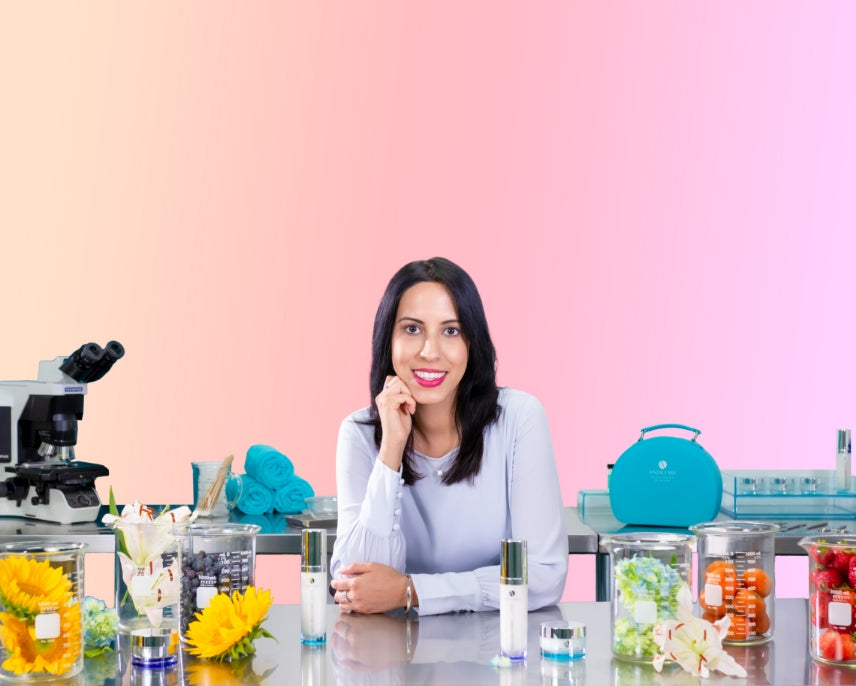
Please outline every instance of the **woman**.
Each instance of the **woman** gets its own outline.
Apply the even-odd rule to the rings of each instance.
[[[382,612],[399,607],[417,608],[420,614],[499,609],[499,543],[504,537],[528,540],[530,611],[559,602],[567,574],[568,552],[563,506],[545,411],[535,397],[495,384],[496,357],[478,291],[469,274],[443,257],[408,263],[391,278],[379,306],[374,323],[370,380],[372,407],[351,414],[341,425],[337,450],[338,528],[331,566],[336,599],[344,610],[366,613]]]

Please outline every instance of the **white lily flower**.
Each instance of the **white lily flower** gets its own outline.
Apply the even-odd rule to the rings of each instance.
[[[161,557],[154,560],[141,569],[124,553],[118,553],[122,571],[122,576],[130,596],[138,610],[146,614],[154,626],[160,626],[164,607],[177,603],[179,599],[180,581],[177,559],[174,558],[168,566],[164,566]]]
[[[188,521],[191,517],[190,507],[182,506],[173,510],[164,510],[155,518],[154,509],[143,505],[135,500],[133,504],[124,506],[120,515],[105,514],[101,521],[121,531],[126,554],[137,567],[144,567],[159,557],[175,540],[173,524]]]
[[[675,661],[688,672],[696,676],[709,677],[711,669],[727,675],[747,677],[746,670],[731,657],[722,647],[722,640],[727,634],[731,619],[726,616],[714,623],[692,616],[692,599],[689,587],[684,583],[678,593],[678,604],[677,619],[664,621],[654,628],[654,641],[661,651],[653,660],[653,666],[658,672],[662,670],[664,662],[668,659]]]

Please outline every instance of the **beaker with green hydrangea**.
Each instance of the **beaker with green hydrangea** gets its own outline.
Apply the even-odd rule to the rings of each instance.
[[[692,589],[692,550],[695,539],[693,535],[652,532],[640,532],[607,536],[602,543],[610,555],[611,581],[611,618],[613,654],[619,658],[650,663],[658,651],[654,638],[654,627],[664,621],[677,618],[678,592],[684,583]]]

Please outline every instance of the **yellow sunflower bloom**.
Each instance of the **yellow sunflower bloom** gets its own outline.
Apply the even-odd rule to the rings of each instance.
[[[273,638],[271,634],[261,627],[272,602],[270,591],[249,586],[243,594],[237,591],[230,596],[222,593],[212,597],[207,608],[196,614],[196,620],[190,623],[186,636],[190,653],[201,658],[219,660],[236,659],[255,653],[253,641],[262,636]]]
[[[9,613],[0,612],[0,637],[8,657],[3,661],[2,668],[15,674],[44,673],[59,675],[67,673],[81,657],[82,645],[82,623],[79,604],[73,603],[57,608],[59,619],[59,635],[52,639],[42,640],[36,638],[35,626],[33,622],[22,620]]]
[[[69,603],[72,597],[72,583],[63,573],[62,568],[52,566],[48,560],[39,561],[21,556],[11,556],[0,560],[0,604],[5,612],[10,613],[21,619],[29,619],[49,609],[56,610]]]

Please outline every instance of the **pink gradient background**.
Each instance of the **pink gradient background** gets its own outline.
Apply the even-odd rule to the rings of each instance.
[[[239,472],[247,446],[264,441],[286,452],[320,495],[335,493],[334,454],[338,424],[349,411],[366,404],[371,321],[382,290],[395,268],[413,259],[443,254],[467,268],[481,289],[499,356],[500,382],[538,394],[549,412],[565,501],[573,505],[578,489],[603,487],[606,467],[651,423],[683,422],[703,429],[701,441],[722,468],[833,467],[835,429],[854,425],[854,181],[856,174],[855,6],[851,3],[727,2],[703,5],[675,1],[652,4],[474,2],[396,3],[158,2],[135,6],[76,3],[49,7],[6,3],[0,10],[0,81],[3,85],[0,171],[3,309],[0,379],[35,378],[39,360],[67,354],[86,341],[121,340],[128,356],[89,391],[77,456],[110,467],[98,490],[153,503],[188,501],[191,496],[191,462],[236,454]],[[297,600],[296,558],[260,556],[258,581],[284,602]],[[565,599],[594,599],[593,560],[572,556]],[[93,559],[87,570],[90,593],[109,595],[111,559]],[[805,595],[804,573],[795,559],[779,577],[780,594]]]

